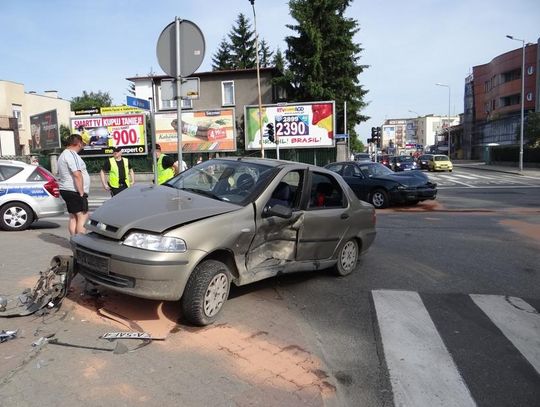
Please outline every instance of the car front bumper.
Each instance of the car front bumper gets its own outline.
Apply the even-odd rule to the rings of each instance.
[[[178,300],[182,295],[188,279],[194,267],[204,255],[204,251],[196,250],[189,250],[183,253],[172,253],[156,252],[125,246],[119,242],[103,238],[96,234],[77,235],[72,238],[71,242],[74,258],[74,264],[75,270],[94,283],[104,286],[113,290],[138,297],[159,300]]]
[[[399,190],[395,189],[390,191],[390,199],[391,203],[403,203],[430,200],[436,199],[437,189],[433,188],[409,188],[407,189]]]

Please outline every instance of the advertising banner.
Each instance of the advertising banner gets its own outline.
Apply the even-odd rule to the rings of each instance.
[[[245,120],[246,150],[253,150],[260,149],[261,133],[263,138],[264,149],[276,148],[276,144],[270,140],[268,130],[273,128],[274,136],[279,142],[280,148],[307,148],[334,147],[335,117],[335,106],[333,102],[320,102],[279,105],[263,105],[262,112],[262,133],[259,127],[259,106],[245,106]]]
[[[71,125],[72,132],[80,134],[86,145],[79,155],[90,156],[94,156],[111,155],[113,147],[121,147],[123,155],[143,155],[147,153],[147,146],[145,116],[144,114],[126,114],[122,115],[114,115],[83,117],[71,118]]]
[[[182,151],[186,153],[199,152],[217,152],[236,151],[236,141],[235,118],[234,109],[219,109],[217,110],[193,111],[182,112]],[[156,141],[160,146],[163,152],[173,153],[177,152],[178,147],[177,128],[177,115],[175,111],[170,113],[155,113]]]
[[[38,152],[42,150],[52,149],[60,147],[60,135],[57,114],[57,110],[52,110],[45,112],[30,116],[31,142],[31,151]]]

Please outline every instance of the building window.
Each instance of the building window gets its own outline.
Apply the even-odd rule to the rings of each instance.
[[[173,110],[177,108],[177,104],[176,100],[172,99],[173,95],[171,95],[169,87],[166,87],[167,91],[162,92],[162,86],[158,86],[158,90],[160,97],[159,110]],[[191,109],[193,108],[191,99],[182,99],[182,109]]]
[[[500,98],[500,107],[504,107],[521,104],[520,103],[520,94],[516,94],[512,95]]]
[[[512,81],[519,79],[521,79],[521,69],[519,68],[501,74],[501,79],[502,83],[504,83]]]
[[[222,105],[224,106],[231,105],[235,105],[234,81],[223,81],[222,83],[221,81],[222,91]]]
[[[12,104],[12,116],[17,119],[18,127],[20,130],[23,126],[22,125],[22,105]]]

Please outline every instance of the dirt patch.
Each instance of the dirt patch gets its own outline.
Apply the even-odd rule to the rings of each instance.
[[[533,240],[538,244],[540,244],[540,224],[532,223],[517,220],[505,219],[498,222],[503,226],[508,228],[513,232]]]

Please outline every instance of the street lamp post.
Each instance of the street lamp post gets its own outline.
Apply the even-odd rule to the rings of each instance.
[[[265,157],[264,150],[263,136],[262,119],[262,102],[261,97],[260,76],[259,53],[259,48],[257,28],[256,21],[256,16],[254,4],[255,0],[248,0],[252,6],[254,22],[255,39],[256,51],[256,68],[257,76],[258,98],[258,105],[259,127],[260,142],[261,154],[262,159]],[[276,136],[276,142],[278,143],[279,141]]]
[[[525,70],[525,40],[516,38],[510,35],[506,35],[506,37],[512,40],[518,41],[522,42],[522,58],[521,81],[521,108],[520,131],[520,141],[519,164],[519,172],[523,171],[523,165],[524,143],[524,102],[525,96],[524,92]]]
[[[451,144],[450,123],[450,116],[451,96],[451,89],[449,85],[440,83],[436,83],[437,86],[440,86],[448,88],[448,121],[447,125],[448,137],[448,157],[451,158]]]

